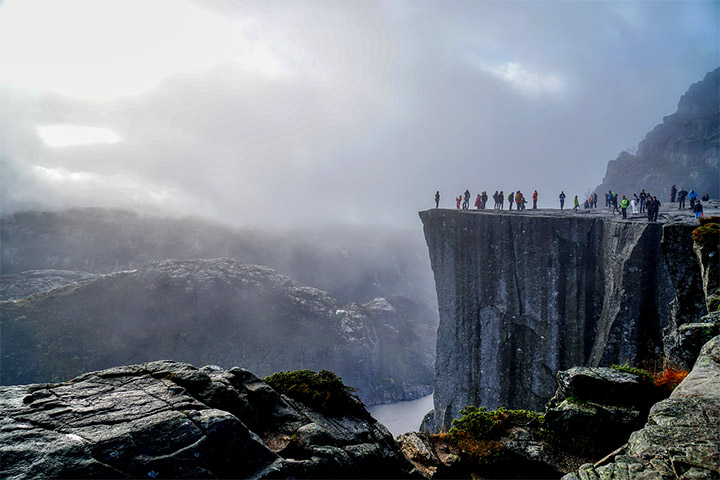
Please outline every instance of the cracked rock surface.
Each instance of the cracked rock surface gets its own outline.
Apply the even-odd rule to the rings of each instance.
[[[385,427],[373,419],[358,401],[359,408],[341,416],[324,414],[277,393],[247,370],[236,368],[204,367],[199,369],[187,364],[161,361],[88,373],[65,383],[0,387],[0,454],[2,461],[0,476],[10,479],[39,478],[284,478],[292,477],[406,478],[412,468]]]

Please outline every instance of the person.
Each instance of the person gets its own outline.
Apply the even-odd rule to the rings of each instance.
[[[707,193],[703,195],[702,200],[703,201],[708,202],[710,198],[709,193]]]
[[[562,190],[560,196],[559,194],[560,205],[560,209],[562,210],[564,206],[564,203],[566,196]]]
[[[469,207],[469,203],[471,194],[470,194],[469,190],[466,189],[465,193],[464,191],[462,207],[464,209],[468,209]]]
[[[647,198],[651,198],[648,205],[648,219],[652,222],[656,222],[659,210],[661,204],[657,198],[658,197],[652,196]]]
[[[597,202],[598,196],[596,192],[594,192],[593,195],[593,208],[597,208]]]
[[[482,209],[486,209],[487,199],[488,201],[488,196],[486,191],[483,191],[482,194]]]
[[[613,192],[612,197],[611,203],[613,208],[613,215],[614,215],[616,211],[619,215],[621,213],[619,209],[618,208],[618,202],[617,193]]]
[[[579,202],[578,197],[579,196],[575,195],[573,201],[573,210],[576,211],[577,211],[579,207]]]
[[[533,200],[533,209],[537,209],[538,192],[535,190],[532,196]]]
[[[693,190],[691,190],[688,196],[688,198],[690,201],[690,209],[694,209],[695,202],[697,201],[697,193]]]
[[[522,192],[518,190],[515,195],[515,200],[518,212],[519,211],[524,209],[523,201],[523,197]]]
[[[638,196],[634,192],[633,197],[630,201],[631,206],[633,211],[633,214],[637,214],[638,213],[638,209],[637,207],[639,200]]]
[[[702,205],[700,201],[697,201],[693,209],[695,216],[696,219],[703,215],[703,209]]]
[[[681,189],[678,193],[679,210],[684,209],[685,205],[685,200],[688,194],[688,192],[681,185]]]
[[[610,189],[606,195],[606,207],[610,208],[611,204],[612,196],[612,192]]]
[[[676,198],[677,190],[676,186],[677,185],[673,184],[670,191],[670,199],[671,203],[674,203]]]
[[[477,194],[476,199],[474,205],[478,210],[481,209],[481,202],[482,202],[480,194]]]
[[[523,210],[527,209],[526,208],[527,201],[522,193],[521,194],[521,209]]]
[[[623,195],[620,205],[623,219],[627,219],[627,208],[629,204],[629,202],[625,195]]]
[[[584,201],[583,205],[584,209],[588,209],[591,208],[591,203],[590,198],[592,197],[590,197]]]
[[[462,197],[460,196],[459,195],[456,199],[456,208],[459,209],[461,208]]]
[[[512,191],[508,194],[507,198],[509,203],[509,210],[512,210],[513,204],[515,199],[514,196],[514,192]]]
[[[436,209],[439,207],[440,196],[439,191],[436,191],[435,197]]]
[[[640,202],[640,213],[644,213],[646,210],[647,202],[648,200],[647,195],[644,189],[643,188],[639,196]]]
[[[504,202],[505,198],[504,195],[504,191],[500,191],[499,194],[498,198],[499,200],[499,209],[502,210],[504,209]]]

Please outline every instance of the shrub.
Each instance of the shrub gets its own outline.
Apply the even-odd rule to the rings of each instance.
[[[545,418],[540,413],[523,410],[510,410],[503,407],[490,411],[485,407],[468,406],[460,411],[463,417],[453,420],[451,429],[444,437],[447,441],[453,444],[474,461],[480,463],[485,463],[497,458],[502,454],[503,446],[496,438],[510,425],[540,426]]]
[[[689,373],[687,370],[680,369],[674,366],[670,366],[654,374],[653,382],[656,387],[672,392]]]
[[[340,378],[332,372],[327,370],[321,370],[317,373],[310,370],[296,370],[298,371],[279,372],[264,378],[263,381],[279,393],[283,394],[323,413],[339,416],[349,414],[364,418],[370,417],[359,398],[355,394],[355,389],[345,385]]]
[[[717,247],[720,243],[720,217],[716,216],[710,217],[701,217],[699,220],[700,226],[692,231],[692,237],[695,242],[704,247]]]

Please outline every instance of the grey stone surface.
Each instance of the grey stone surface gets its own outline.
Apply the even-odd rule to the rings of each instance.
[[[340,375],[346,383],[358,389],[362,399],[369,404],[412,399],[431,393],[433,388],[436,314],[424,305],[400,296],[377,298],[363,306],[356,304],[343,305],[324,291],[301,284],[267,267],[241,264],[231,259],[208,259],[204,260],[155,262],[139,269],[107,275],[82,283],[73,284],[17,301],[3,302],[0,311],[0,352],[2,364],[0,379],[3,384],[63,381],[85,372],[120,365],[167,359],[197,364],[243,365],[263,376],[279,371],[308,368],[313,370],[328,369]]]
[[[563,480],[573,480],[588,478],[597,478],[613,480],[626,479],[655,479],[659,480],[682,479],[720,479],[720,336],[716,336],[704,346],[691,372],[669,397],[652,407],[645,427],[630,436],[626,455],[617,456],[612,464],[596,467],[590,464],[583,466],[579,472],[566,475]]]
[[[330,416],[280,395],[248,371],[237,368],[226,370],[216,367],[195,368],[190,365],[164,361],[115,368],[86,374],[69,382],[0,387],[0,433],[1,477],[10,479],[43,478],[305,478],[309,477],[364,478],[406,478],[412,469],[385,427],[377,423],[358,402],[359,415],[349,414]]]

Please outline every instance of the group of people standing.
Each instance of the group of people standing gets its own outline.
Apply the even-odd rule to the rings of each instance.
[[[627,211],[628,207],[632,208],[632,214],[647,213],[648,222],[656,222],[661,204],[657,197],[642,189],[640,195],[633,193],[632,198],[628,198],[624,194],[620,200],[617,193],[609,190],[605,197],[606,207],[612,210],[612,214],[621,214],[623,219],[627,219]],[[677,198],[680,210],[684,209],[686,197],[690,202],[690,207],[698,218],[703,214],[703,208],[694,189],[688,193],[682,186],[679,192],[674,184],[670,192],[670,200],[673,204]],[[527,201],[520,190],[508,193],[507,198],[503,191],[496,190],[493,196],[495,210],[503,210],[506,197],[511,211],[515,203],[517,210],[524,210]],[[456,198],[456,209],[469,209],[471,195],[467,188],[464,193]],[[479,210],[486,209],[488,198],[486,190],[476,195],[474,206]],[[584,202],[584,209],[597,208],[598,200],[598,193],[592,193]],[[559,196],[560,210],[564,209],[566,195],[562,190]],[[533,204],[533,209],[537,209],[538,193],[536,189],[532,194]],[[573,210],[578,211],[580,204],[577,194],[573,200]],[[438,190],[435,195],[436,208],[439,208],[440,194]],[[709,194],[706,193],[702,198],[703,202],[709,200]]]
[[[507,198],[509,206],[509,210],[513,210],[513,204],[515,204],[517,210],[525,210],[527,202],[523,193],[519,190],[508,193]],[[471,195],[467,188],[464,193],[455,198],[457,209],[469,209]],[[486,191],[482,191],[481,193],[477,194],[474,205],[478,210],[487,209],[488,195]],[[494,209],[499,210],[503,210],[506,197],[503,191],[497,191],[493,194],[494,204]],[[535,190],[532,195],[533,203],[533,209],[537,209],[538,192]],[[439,208],[440,195],[439,191],[436,191],[435,198],[436,208]]]

